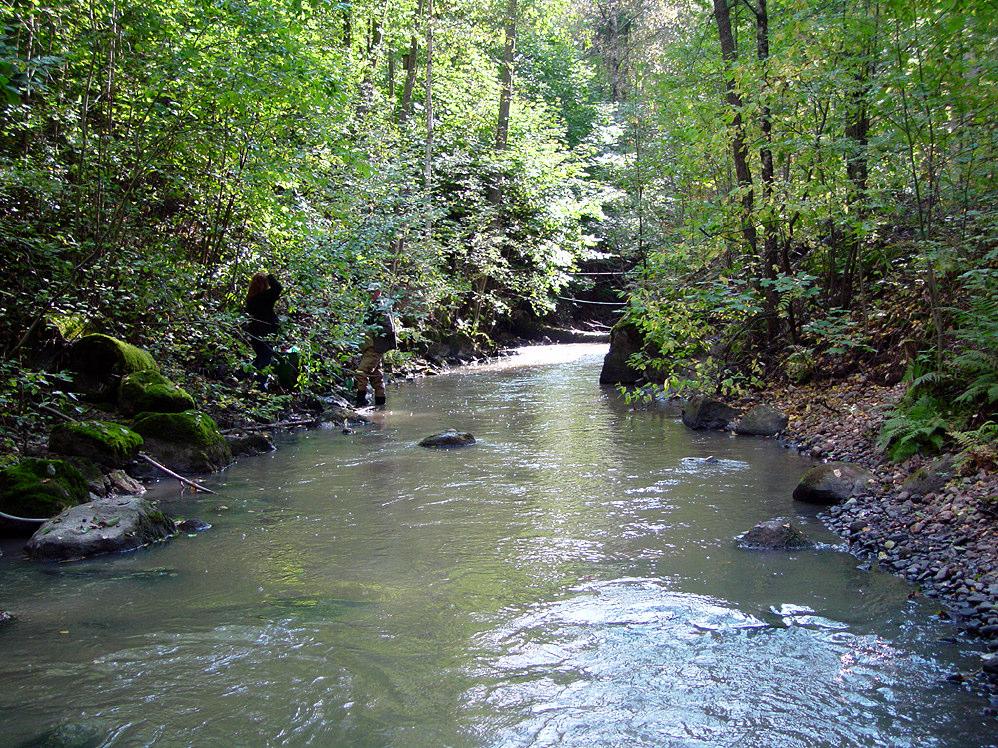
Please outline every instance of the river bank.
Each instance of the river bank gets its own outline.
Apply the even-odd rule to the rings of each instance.
[[[848,542],[849,551],[869,564],[902,576],[917,586],[916,593],[942,602],[939,617],[952,620],[959,629],[985,640],[992,651],[998,650],[998,477],[993,470],[968,464],[960,465],[954,453],[930,457],[916,456],[898,464],[889,462],[875,440],[888,413],[904,393],[904,385],[882,386],[857,375],[840,382],[771,387],[744,402],[767,402],[784,410],[791,420],[782,437],[786,445],[818,460],[836,460],[858,463],[872,470],[877,479],[870,490],[821,514],[827,526]],[[998,683],[993,672],[990,685],[994,693]]]

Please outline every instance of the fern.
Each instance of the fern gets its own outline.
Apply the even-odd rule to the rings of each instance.
[[[892,461],[899,462],[919,452],[938,452],[945,443],[948,433],[948,424],[941,414],[939,401],[927,395],[923,395],[910,407],[895,410],[893,415],[883,425],[876,444],[880,449],[885,450]]]

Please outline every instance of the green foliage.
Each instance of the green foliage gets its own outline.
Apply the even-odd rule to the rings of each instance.
[[[919,452],[928,453],[938,452],[944,444],[948,435],[949,425],[944,417],[942,403],[928,395],[922,395],[913,404],[901,406],[885,421],[877,441],[878,448],[885,450],[892,461],[899,462]]]
[[[828,355],[841,356],[851,351],[860,351],[875,352],[875,348],[868,344],[868,338],[859,327],[848,310],[838,309],[829,309],[825,317],[812,320],[803,326],[803,331],[814,337],[817,342],[825,348]]]

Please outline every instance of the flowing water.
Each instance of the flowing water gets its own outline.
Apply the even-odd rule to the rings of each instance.
[[[559,346],[535,350],[501,365],[420,381],[390,392],[391,410],[352,435],[319,430],[288,438],[277,453],[241,461],[211,481],[221,497],[168,498],[171,510],[215,523],[210,532],[123,556],[49,567],[23,561],[18,546],[6,543],[0,565],[0,607],[15,611],[19,621],[0,630],[0,745],[627,746],[973,746],[994,744],[993,721],[983,716],[984,701],[944,677],[973,662],[971,645],[952,640],[953,629],[932,619],[933,604],[907,598],[912,589],[896,577],[860,570],[808,510],[789,499],[806,461],[768,440],[692,432],[662,412],[635,412],[596,385],[602,346]],[[794,517],[827,546],[788,555],[738,550],[731,539],[755,523],[776,516]],[[481,441],[469,449],[433,452],[414,445],[420,437],[449,426],[471,430]]]

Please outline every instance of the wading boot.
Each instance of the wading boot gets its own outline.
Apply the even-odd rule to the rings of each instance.
[[[383,396],[379,396],[375,395],[375,408],[386,408],[386,396],[382,395]]]
[[[358,392],[356,396],[355,403],[356,407],[366,407],[369,403],[368,398],[366,392]]]

